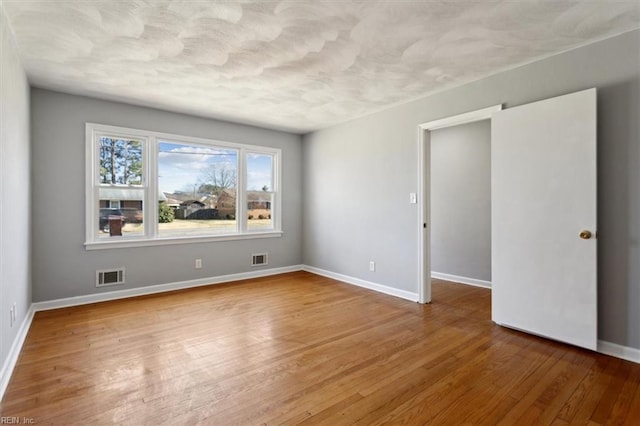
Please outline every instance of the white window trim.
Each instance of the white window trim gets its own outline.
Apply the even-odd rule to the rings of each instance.
[[[87,250],[197,243],[281,237],[282,233],[281,157],[281,149],[158,132],[92,123],[86,123],[85,138],[85,216],[86,224],[84,245]],[[157,208],[147,208],[158,204],[157,168],[157,158],[158,140],[166,140],[178,143],[207,145],[238,150],[238,165],[237,194],[242,194],[238,198],[237,214],[238,232],[218,235],[212,234],[196,236],[182,236],[160,237],[157,232],[158,216]],[[100,240],[98,236],[99,199],[97,179],[98,179],[99,160],[96,137],[106,133],[112,136],[134,137],[143,141],[143,166],[142,187],[145,191],[143,215],[144,236],[121,236]],[[272,207],[273,229],[247,231],[247,210],[246,169],[245,158],[248,153],[273,155],[273,186],[274,200]]]

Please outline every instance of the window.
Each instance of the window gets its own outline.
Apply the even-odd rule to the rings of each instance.
[[[247,174],[246,195],[247,199],[248,229],[253,230],[269,229],[273,228],[272,207],[274,197],[273,168],[273,157],[267,154],[255,153],[248,153],[246,162]]]
[[[281,235],[279,179],[280,150],[276,149],[87,123],[86,245],[88,249],[99,248],[269,237]]]
[[[160,140],[158,146],[158,187],[165,196],[181,202],[175,209],[175,221],[159,223],[159,236],[190,235],[198,235],[204,233],[221,234],[238,232],[237,208],[236,204],[239,149],[233,149]]]

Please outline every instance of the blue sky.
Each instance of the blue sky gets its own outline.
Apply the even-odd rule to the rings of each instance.
[[[265,185],[269,190],[273,190],[272,177],[272,157],[269,155],[249,154],[247,158],[247,181],[248,179],[247,188],[249,190],[261,190]]]
[[[201,184],[206,182],[207,171],[215,167],[219,170],[225,168],[232,170],[237,170],[237,150],[197,145],[189,145],[165,142],[159,142],[158,172],[159,178],[159,187],[161,192],[172,193],[176,191],[192,191]],[[272,156],[257,154],[249,154],[247,160],[247,190],[261,190],[265,185],[272,190],[271,176],[272,164]]]

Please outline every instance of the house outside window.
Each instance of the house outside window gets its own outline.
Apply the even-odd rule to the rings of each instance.
[[[88,123],[86,127],[87,160],[86,169],[86,248],[91,249],[251,238],[277,237],[281,235],[280,149],[271,148]],[[122,216],[122,223],[115,235],[106,224],[116,214]]]

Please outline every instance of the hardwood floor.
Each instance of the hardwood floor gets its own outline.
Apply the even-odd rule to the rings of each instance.
[[[421,305],[302,272],[240,282],[37,313],[0,409],[0,415],[32,419],[38,424],[241,424],[500,424],[625,424],[640,425],[640,365],[499,327],[490,321],[490,291],[437,280],[433,285],[433,304]]]

